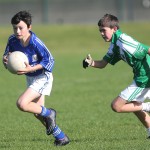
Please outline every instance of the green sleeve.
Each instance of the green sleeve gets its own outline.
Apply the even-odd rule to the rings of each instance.
[[[139,44],[134,54],[133,54],[135,58],[142,60],[146,55],[148,52],[149,47],[150,48],[149,46],[143,44]]]
[[[118,57],[116,56],[118,55],[112,54],[111,55],[107,53],[103,58],[104,60],[112,65],[115,65],[118,61],[122,60]]]

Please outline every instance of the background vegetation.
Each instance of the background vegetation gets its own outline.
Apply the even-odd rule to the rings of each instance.
[[[89,52],[94,59],[101,59],[107,51],[109,44],[103,41],[96,25],[63,25],[59,26],[51,25],[33,25],[32,29],[45,43],[55,58],[54,79],[53,89],[50,97],[46,97],[46,106],[55,108],[57,111],[57,123],[60,127],[71,139],[71,143],[64,147],[54,147],[53,143],[54,141],[53,136],[47,137],[45,134],[45,130],[41,124],[30,114],[21,112],[17,109],[15,104],[18,97],[25,89],[25,77],[11,74],[3,67],[2,62],[0,64],[1,72],[0,85],[1,83],[0,98],[0,149],[5,150],[30,150],[34,149],[39,150],[53,150],[57,149],[66,150],[124,150],[128,149],[133,150],[149,150],[150,145],[150,141],[146,139],[147,135],[145,129],[132,113],[125,114],[118,114],[113,112],[110,107],[111,102],[120,92],[122,90],[132,82],[132,70],[125,63],[121,62],[114,66],[108,65],[108,67],[102,70],[90,68],[86,69],[82,69],[82,61]],[[149,45],[149,38],[150,32],[149,23],[125,23],[121,25],[122,32],[123,31],[145,44]],[[8,37],[12,32],[11,26],[1,26],[0,43],[0,54],[1,60]]]

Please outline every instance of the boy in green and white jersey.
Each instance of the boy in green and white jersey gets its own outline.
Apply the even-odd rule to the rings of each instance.
[[[149,47],[140,43],[124,33],[120,32],[122,31],[118,29],[112,36],[112,39],[110,47],[108,52],[104,57],[103,59],[109,63],[113,65],[119,61],[122,60],[126,62],[133,68],[134,77],[135,83],[136,81],[137,86],[145,88],[146,87],[150,87],[150,56],[148,53]]]
[[[118,61],[123,60],[133,68],[134,77],[133,78],[133,82],[116,97],[111,104],[112,110],[119,113],[128,112],[133,112],[142,123],[147,129],[148,133],[148,137],[150,138],[150,117],[148,113],[146,112],[150,112],[150,102],[144,102],[145,99],[150,99],[150,47],[143,44],[137,41],[131,37],[122,32],[119,28],[119,22],[117,17],[113,15],[109,14],[105,14],[98,22],[99,30],[103,39],[107,42],[111,42],[108,51],[104,57],[100,60],[93,60],[91,56],[89,54],[83,61],[83,67],[85,68],[90,66],[95,68],[99,68],[101,69],[106,67],[108,63],[112,65],[115,65]]]

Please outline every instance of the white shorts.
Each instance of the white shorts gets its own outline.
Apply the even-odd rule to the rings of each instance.
[[[140,103],[144,101],[146,99],[150,99],[150,88],[142,88],[137,86],[134,80],[131,85],[129,85],[126,89],[121,92],[119,96],[124,99],[128,101],[128,102],[135,101],[140,102]]]
[[[27,87],[29,87],[33,89],[37,92],[41,94],[42,95],[50,95],[52,89],[53,77],[52,73],[50,72],[44,71],[46,72],[44,72],[41,74],[37,76],[32,76],[34,77],[30,76],[26,76],[27,83]]]

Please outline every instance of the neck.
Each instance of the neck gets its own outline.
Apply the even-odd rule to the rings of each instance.
[[[29,44],[30,36],[31,36],[29,32],[29,34],[21,40],[21,44],[25,47]]]

